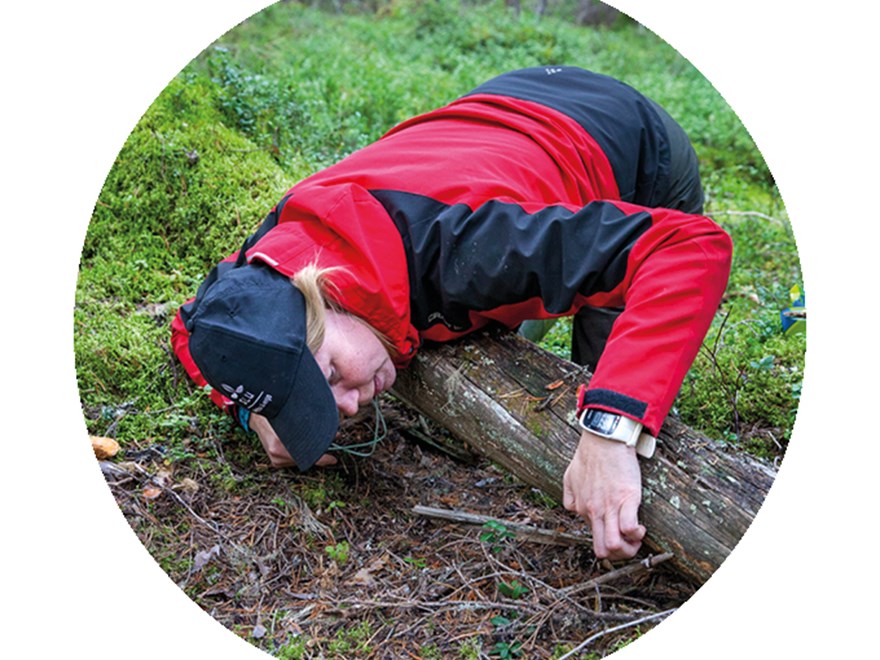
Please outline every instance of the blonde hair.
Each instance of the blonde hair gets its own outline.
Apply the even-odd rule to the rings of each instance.
[[[344,310],[333,297],[338,297],[339,290],[332,278],[335,273],[346,272],[344,267],[320,267],[316,262],[312,262],[293,275],[291,280],[304,296],[306,305],[306,341],[309,349],[314,355],[323,344],[326,326],[326,313],[328,309],[338,313],[346,314],[360,321],[370,329],[393,357],[397,352],[390,339],[364,320]]]

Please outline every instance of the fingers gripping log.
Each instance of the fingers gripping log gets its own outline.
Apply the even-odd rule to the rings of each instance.
[[[474,450],[501,465],[522,480],[561,501],[563,476],[581,435],[574,414],[575,388],[589,379],[588,371],[553,355],[515,334],[490,332],[476,335],[461,342],[424,349],[409,368],[400,371],[393,391],[401,400],[442,426]],[[679,572],[699,583],[704,583],[728,556],[751,523],[775,478],[775,469],[753,458],[736,452],[669,417],[662,428],[655,457],[641,461],[643,492],[641,518],[649,532],[644,544],[652,551],[674,553],[673,564]]]

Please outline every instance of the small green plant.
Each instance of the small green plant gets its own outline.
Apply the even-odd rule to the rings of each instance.
[[[328,498],[328,494],[323,484],[319,482],[318,483],[306,485],[299,494],[311,510],[317,510],[323,507]]]
[[[515,600],[520,598],[524,595],[529,592],[529,588],[522,584],[517,580],[514,579],[510,582],[499,582],[498,587],[499,591],[505,596]]]
[[[492,520],[485,523],[482,527],[485,531],[481,533],[479,538],[481,542],[491,544],[492,546],[491,550],[496,553],[502,551],[502,545],[510,539],[515,537],[515,534],[511,531],[503,524],[497,521]]]
[[[334,545],[330,545],[325,548],[325,552],[332,560],[341,565],[346,563],[349,557],[350,549],[349,543],[345,541],[342,541]]]
[[[483,657],[481,640],[477,637],[464,640],[460,645],[458,651],[459,657],[465,660],[476,660],[479,658]]]
[[[557,644],[554,648],[551,656],[550,656],[552,660],[555,660],[563,656],[571,651],[571,647],[565,644]]]
[[[512,620],[502,615],[497,615],[489,619],[495,629],[503,628],[511,625],[513,622]]]
[[[431,643],[421,647],[420,651],[420,655],[423,660],[441,660],[442,656],[442,653],[437,645],[433,643]]]
[[[185,447],[174,445],[168,449],[164,462],[167,465],[192,459],[197,458],[196,454]]]
[[[488,655],[497,656],[503,659],[522,657],[522,644],[518,641],[514,641],[512,642],[497,642],[490,651]]]
[[[338,474],[323,474],[313,481],[304,482],[296,486],[295,490],[299,498],[315,513],[328,512],[344,507],[345,503],[337,496],[345,491]]]
[[[548,494],[537,488],[531,488],[528,494],[528,498],[536,504],[549,510],[555,510],[558,506],[558,502]]]
[[[333,500],[327,504],[327,511],[330,512],[336,509],[340,509],[345,507],[345,502],[337,500]]]
[[[306,640],[301,636],[296,636],[291,639],[284,645],[278,648],[274,655],[280,660],[301,660],[306,657],[307,650],[306,645]]]
[[[774,356],[767,355],[769,356],[765,356],[759,360],[754,360],[750,361],[750,366],[754,369],[759,370],[768,371],[772,369],[774,365]]]

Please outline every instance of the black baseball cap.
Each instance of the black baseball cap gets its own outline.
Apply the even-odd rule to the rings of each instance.
[[[329,384],[307,346],[305,299],[289,278],[265,265],[254,263],[223,269],[207,280],[185,313],[185,324],[190,333],[189,349],[194,361],[209,384],[239,406],[266,417],[300,470],[306,471],[326,452],[338,430],[339,416]]]

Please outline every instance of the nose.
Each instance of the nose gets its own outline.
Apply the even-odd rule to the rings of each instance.
[[[359,393],[357,389],[348,389],[343,391],[334,391],[334,397],[339,411],[343,414],[350,417],[355,415],[358,411],[359,407]]]

